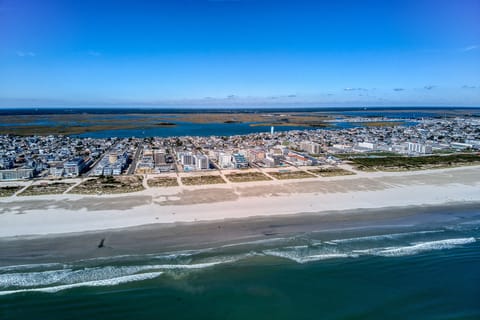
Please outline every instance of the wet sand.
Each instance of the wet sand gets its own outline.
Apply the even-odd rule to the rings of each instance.
[[[260,217],[245,219],[233,219],[205,222],[190,222],[170,224],[153,224],[129,228],[56,235],[0,238],[0,265],[7,265],[39,263],[57,263],[103,257],[160,253],[217,247],[224,245],[260,240],[300,236],[304,233],[317,232],[320,238],[325,241],[342,237],[350,237],[431,229],[451,223],[466,222],[480,219],[480,203],[468,203],[437,206],[420,206],[397,208],[387,208],[364,210],[333,211],[322,214],[302,213],[292,215]],[[97,247],[104,238],[103,247]]]
[[[294,235],[300,235],[305,232],[321,232],[326,239],[331,234],[348,234],[398,230],[411,229],[421,225],[423,229],[452,220],[467,219],[480,219],[480,166],[396,173],[375,172],[371,173],[358,172],[355,176],[347,176],[285,181],[265,181],[189,187],[151,188],[138,193],[119,195],[86,196],[69,194],[25,197],[11,197],[0,199],[0,265],[7,265],[23,263],[55,262],[97,257],[174,251],[218,246],[223,244]],[[104,238],[104,247],[97,247]]]

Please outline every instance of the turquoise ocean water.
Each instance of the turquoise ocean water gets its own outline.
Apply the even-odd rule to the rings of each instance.
[[[480,221],[476,220],[429,228],[346,237],[339,233],[326,239],[323,234],[310,233],[197,250],[154,254],[121,256],[61,263],[0,266],[0,319],[426,319],[480,319]]]

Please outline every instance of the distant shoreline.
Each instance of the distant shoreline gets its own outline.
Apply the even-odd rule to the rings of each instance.
[[[12,107],[4,106],[0,111],[0,115],[14,112],[17,114],[23,114],[27,112],[38,114],[52,112],[57,115],[59,111],[64,113],[81,112],[85,110],[93,114],[115,111],[119,113],[127,112],[131,114],[131,110],[135,110],[140,113],[150,112],[169,113],[179,112],[177,113],[205,111],[225,113],[236,112],[256,112],[261,111],[269,112],[291,110],[295,112],[326,111],[324,112],[363,111],[367,110],[376,111],[386,111],[390,110],[395,111],[404,110],[408,111],[435,110],[479,110],[480,106],[436,106],[432,105],[418,106],[403,106],[399,105],[389,106],[371,106],[367,105],[361,106],[340,106],[336,107],[311,105],[297,105],[286,104],[284,105],[266,105],[262,106],[242,105],[226,105],[212,106],[208,105],[194,106],[190,105],[180,106],[176,105],[140,106],[128,106],[124,105],[116,106],[42,106],[35,107],[29,106]]]
[[[112,107],[93,108],[85,107],[31,108],[5,108],[0,111],[0,118],[5,125],[0,126],[0,134],[8,134],[25,136],[34,135],[63,135],[87,137],[99,137],[120,136],[124,137],[141,136],[171,136],[194,135],[206,136],[219,133],[225,135],[246,134],[264,132],[263,127],[275,126],[277,131],[297,130],[330,129],[370,126],[374,123],[378,126],[393,125],[412,125],[408,120],[425,117],[437,117],[466,115],[480,117],[480,108],[476,107],[344,107],[328,108],[311,106],[307,107],[293,107],[289,106],[257,108],[249,107],[221,107],[215,108],[203,106],[196,108],[148,107],[140,108],[122,107],[118,108]],[[356,114],[366,118],[378,118],[376,122],[369,123],[335,122],[338,117],[350,116]],[[410,113],[413,118],[401,119]],[[396,114],[399,118],[391,115]],[[388,119],[395,121],[384,121]],[[337,128],[338,123],[342,124]]]

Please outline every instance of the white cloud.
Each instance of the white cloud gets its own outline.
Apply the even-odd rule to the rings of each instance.
[[[345,90],[343,91],[366,91],[369,89],[363,88],[354,88],[348,87],[343,89]]]
[[[19,57],[34,57],[37,55],[33,52],[17,51],[16,54]]]
[[[470,45],[472,46],[468,46],[461,49],[462,52],[466,52],[478,49],[479,47],[480,49],[480,46],[478,45]]]
[[[88,55],[92,56],[97,57],[102,55],[101,52],[96,51],[92,50],[89,50],[88,53]]]

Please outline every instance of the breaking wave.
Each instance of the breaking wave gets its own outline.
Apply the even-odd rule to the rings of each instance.
[[[18,293],[33,292],[55,293],[64,290],[81,287],[109,286],[113,286],[130,282],[146,280],[155,278],[161,275],[164,272],[151,272],[149,273],[145,273],[125,276],[117,277],[101,280],[97,280],[91,281],[81,282],[70,284],[38,288],[20,289],[14,290],[0,291],[0,295],[5,295]]]
[[[6,266],[0,267],[0,295],[5,295],[32,292],[54,293],[59,291],[88,286],[112,286],[126,283],[153,279],[162,275],[176,279],[181,276],[222,265],[243,266],[237,262],[254,263],[263,261],[267,263],[272,259],[283,259],[302,264],[326,260],[356,259],[362,257],[375,256],[388,258],[414,255],[432,251],[457,248],[477,242],[477,238],[462,231],[443,230],[423,231],[324,240],[316,239],[313,233],[305,235],[246,242],[206,249],[139,255],[125,255],[101,258],[84,259],[66,264],[54,263]]]
[[[408,246],[394,247],[380,248],[376,248],[362,251],[364,253],[388,257],[403,256],[412,255],[427,251],[440,250],[447,249],[451,249],[459,246],[476,242],[475,238],[471,237],[469,238],[447,239],[442,240],[414,243]],[[356,252],[361,252],[361,249]]]
[[[411,236],[420,235],[424,235],[440,233],[445,232],[445,230],[430,230],[426,231],[419,231],[411,232],[399,233],[380,235],[369,236],[349,238],[343,239],[332,240],[331,242],[336,243],[345,243],[363,241],[372,241],[385,240],[389,239],[392,240],[399,239]]]

